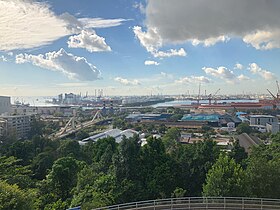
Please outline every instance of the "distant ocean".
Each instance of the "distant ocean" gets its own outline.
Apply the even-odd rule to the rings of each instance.
[[[53,96],[21,96],[17,97],[15,96],[13,97],[12,95],[11,99],[11,103],[14,104],[17,102],[25,104],[29,104],[31,106],[56,106],[56,105],[49,103],[45,102],[48,101],[52,101],[52,98],[57,98]]]
[[[163,103],[159,103],[152,106],[154,107],[165,107],[177,105],[191,105],[193,103],[197,103],[197,100],[178,100],[167,102]],[[257,100],[249,100],[244,99],[240,100],[217,100],[217,103],[223,103],[240,102],[260,102]],[[200,103],[203,104],[207,104],[210,102],[207,100],[200,100]],[[212,103],[214,102],[212,99]]]
[[[28,104],[31,106],[57,106],[57,105],[50,103],[46,102],[48,101],[52,101],[53,98],[58,98],[54,96],[22,96],[18,97],[11,97],[11,101],[13,105],[17,101],[21,103]],[[174,100],[176,101],[171,101],[163,103],[159,103],[151,106],[155,107],[164,106],[166,106],[165,107],[177,105],[189,105],[198,101],[196,100]],[[221,103],[240,102],[258,102],[258,100],[247,100],[243,99],[245,100],[219,100],[216,102]],[[209,101],[207,100],[200,100],[200,103],[204,104],[208,104]],[[214,102],[213,100],[212,103]]]

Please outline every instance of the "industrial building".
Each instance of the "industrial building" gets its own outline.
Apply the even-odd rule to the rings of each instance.
[[[142,114],[138,113],[140,114],[131,114],[126,117],[126,120],[133,122],[146,121],[166,121],[173,115],[171,114]]]
[[[198,114],[192,114],[184,115],[181,121],[196,122],[203,122],[208,125],[210,126],[217,127],[227,127],[228,125],[228,123],[234,123],[234,125],[235,127],[239,125],[241,122],[241,120],[237,118],[227,114],[222,114],[216,113],[210,114],[200,113]]]
[[[125,135],[126,139],[127,138],[133,137],[134,135],[138,135],[138,132],[131,129],[123,130],[123,131],[119,129],[112,129],[107,131],[106,131],[102,133],[91,136],[80,141],[79,142],[80,145],[84,145],[90,141],[95,142],[100,139],[109,137],[113,137],[116,141],[118,143],[120,143]]]

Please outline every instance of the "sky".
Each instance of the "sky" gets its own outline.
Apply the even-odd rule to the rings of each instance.
[[[103,89],[105,95],[198,94],[199,83],[203,92],[208,94],[213,93],[220,89],[220,94],[258,94],[267,93],[267,88],[276,93],[277,89],[276,82],[280,75],[280,1],[276,0],[164,0],[48,0],[0,0],[0,95],[21,96],[52,96],[70,92],[94,95],[95,89]]]

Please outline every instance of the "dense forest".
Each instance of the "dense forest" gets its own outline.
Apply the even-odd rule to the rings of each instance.
[[[21,141],[15,141],[13,137],[2,137],[0,152],[0,209],[53,209],[57,210],[77,206],[87,209],[120,203],[143,200],[187,196],[240,196],[280,198],[280,134],[272,136],[272,144],[255,147],[249,156],[245,153],[244,149],[239,146],[238,142],[234,142],[232,151],[222,151],[209,136],[205,135],[204,141],[192,144],[181,144],[177,142],[180,136],[179,130],[173,128],[168,130],[162,138],[158,139],[149,137],[146,145],[142,146],[138,136],[128,139],[124,138],[118,145],[113,138],[100,139],[95,143],[89,143],[81,147],[76,140],[70,140],[52,141],[42,136],[36,128],[33,132],[40,135],[32,135],[29,140]]]

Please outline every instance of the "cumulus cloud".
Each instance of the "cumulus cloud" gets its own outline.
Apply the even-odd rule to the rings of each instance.
[[[140,83],[137,79],[129,80],[125,78],[120,77],[116,77],[114,80],[124,85],[131,86],[141,85],[140,84]]]
[[[158,66],[160,63],[157,62],[152,60],[147,60],[143,63],[146,65],[154,65]]]
[[[105,39],[105,38],[99,36],[92,30],[90,31],[82,30],[80,34],[72,36],[70,36],[68,42],[68,47],[71,48],[84,48],[88,51],[90,52],[107,51],[111,51],[111,48],[106,44]]]
[[[53,71],[56,71],[64,74],[70,79],[74,79],[82,81],[91,81],[96,80],[100,78],[100,72],[95,66],[90,63],[83,57],[74,56],[73,54],[68,53],[63,49],[58,50],[60,51],[54,52],[49,52],[44,55],[42,54],[37,55],[27,54],[20,54],[16,55],[16,63],[20,64],[25,63],[30,63],[36,66]]]
[[[163,58],[163,57],[182,56],[186,56],[186,53],[184,49],[182,48],[178,49],[180,50],[172,49],[171,49],[165,52],[165,51],[158,50],[163,46],[163,41],[159,34],[158,33],[156,28],[149,28],[147,32],[143,31],[141,26],[134,26],[133,29],[134,33],[136,37],[140,42],[141,45],[146,48],[147,51],[151,53],[154,57]]]
[[[0,0],[0,50],[7,51],[18,49],[25,49],[37,47],[49,44],[62,37],[75,34],[80,34],[82,30],[89,29],[93,27],[110,27],[119,25],[127,20],[121,19],[108,19],[108,20],[97,18],[82,18],[78,19],[67,13],[65,13],[59,16],[52,12],[48,4],[41,2],[37,2],[30,0]],[[100,42],[100,39],[96,40]]]
[[[243,69],[243,65],[239,63],[236,63],[234,67],[234,69],[242,70]]]
[[[182,83],[180,84],[187,83],[210,83],[211,81],[212,80],[204,76],[189,76],[191,77],[186,77],[180,78],[180,79],[175,81],[175,83]]]
[[[216,69],[209,67],[204,67],[202,68],[206,74],[222,79],[231,80],[235,78],[235,76],[233,72],[233,71],[230,70],[225,67],[221,66]]]
[[[275,29],[268,31],[264,31],[266,30],[260,31],[260,30],[246,35],[246,36],[243,37],[243,41],[246,43],[251,44],[254,48],[262,50],[267,50],[275,48],[280,48],[280,27],[279,29]]]
[[[243,74],[242,74],[238,76],[237,75],[238,80],[243,81],[249,80],[251,79]]]
[[[238,76],[233,73],[233,71],[225,67],[221,66],[217,68],[205,67],[203,67],[202,70],[208,75],[210,75],[216,78],[218,78],[227,82],[228,83],[237,83],[243,80],[245,80],[249,79],[249,78],[242,74]]]
[[[228,40],[228,37],[235,37],[242,38],[247,43],[258,49],[271,49],[280,47],[280,1],[270,1],[256,0],[253,2],[250,0],[240,0],[230,1],[214,0],[210,1],[206,0],[158,0],[160,1],[147,0],[146,15],[146,19],[147,35],[152,30],[157,32],[157,39],[161,39],[163,43],[183,43],[189,41],[195,45],[202,44],[206,46],[210,46],[218,42],[224,42]]]
[[[276,78],[274,74],[271,72],[267,70],[263,69],[260,67],[255,63],[251,63],[250,65],[249,63],[249,69],[248,67],[249,71],[253,74],[256,74],[260,76],[264,79],[267,80],[271,80]]]

